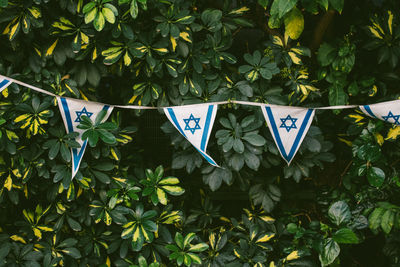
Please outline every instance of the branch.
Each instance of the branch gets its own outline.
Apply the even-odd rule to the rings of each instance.
[[[332,21],[336,13],[336,11],[332,10],[328,10],[322,17],[319,21],[314,31],[313,40],[311,41],[310,48],[313,54],[319,47],[327,30],[328,27]]]

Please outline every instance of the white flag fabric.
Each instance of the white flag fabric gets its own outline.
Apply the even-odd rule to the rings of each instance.
[[[400,125],[400,100],[393,100],[395,101],[391,101],[374,104],[360,106],[360,109],[367,115],[371,117],[383,120],[392,123],[396,125]]]
[[[106,116],[103,118],[103,122],[107,120],[113,110],[112,106],[107,105],[94,102],[79,100],[69,98],[57,97],[58,104],[66,129],[67,133],[74,132],[80,133],[76,138],[76,141],[82,146],[79,148],[71,148],[72,160],[72,179],[78,171],[81,161],[87,145],[87,140],[82,140],[81,137],[84,131],[77,128],[81,121],[81,116],[87,116],[93,121],[101,110],[106,110],[107,112]]]
[[[0,92],[1,92],[9,86],[12,82],[6,78],[5,77],[1,77],[0,75]]]
[[[284,106],[264,105],[261,108],[268,125],[269,129],[280,152],[280,153],[287,163],[289,165],[299,148],[304,138],[308,131],[314,116],[314,109]]]
[[[214,104],[200,104],[198,105],[191,105],[174,107],[164,108],[165,114],[178,131],[192,144],[211,165],[219,167],[217,163],[206,153],[207,146],[214,122],[218,105]]]

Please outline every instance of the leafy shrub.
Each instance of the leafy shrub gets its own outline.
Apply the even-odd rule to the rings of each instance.
[[[369,118],[356,110],[317,111],[314,122],[290,167],[281,158],[259,109],[251,106],[221,105],[208,148],[222,168],[211,167],[163,116],[155,111],[114,110],[108,121],[101,123],[103,114],[91,119],[83,116],[80,126],[89,144],[77,175],[71,180],[71,148],[77,148],[76,133],[66,134],[55,98],[12,84],[0,94],[0,266],[242,266],[398,266],[400,262],[400,231],[399,127]],[[227,100],[239,100],[306,107],[374,103],[398,98],[399,8],[395,1],[291,0],[212,1],[156,0],[0,0],[0,73],[42,88],[57,95],[113,104],[133,104],[159,107]]]

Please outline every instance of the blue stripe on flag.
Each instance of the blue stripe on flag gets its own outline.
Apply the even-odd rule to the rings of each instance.
[[[281,151],[283,157],[288,161],[289,161],[281,140],[279,134],[277,127],[275,123],[275,120],[272,114],[271,109],[270,107],[265,107],[271,125],[275,138],[280,151]]]
[[[207,142],[208,133],[210,126],[210,122],[212,115],[214,106],[213,105],[209,105],[207,115],[206,120],[202,137],[201,142],[200,149],[203,151],[205,151],[205,147]]]
[[[3,87],[7,85],[10,81],[6,79],[3,79],[0,83],[0,92],[3,88]]]
[[[300,143],[302,136],[307,125],[311,115],[313,111],[312,109],[309,109],[299,130],[298,135],[297,135],[294,143],[288,156],[290,158],[289,162],[293,157],[295,152]]]
[[[210,157],[202,151],[196,148],[199,152],[210,164],[214,166],[218,166],[218,164]]]
[[[365,105],[363,106],[365,110],[366,110],[369,115],[375,118],[377,118],[373,112],[372,111],[369,105]]]
[[[176,116],[172,108],[167,108],[168,112],[170,116],[173,121],[173,122],[181,134],[186,138],[186,136],[179,124],[177,120]]]
[[[290,162],[294,155],[298,147],[303,134],[306,127],[313,111],[312,108],[308,110],[301,126],[291,149],[289,153],[289,155],[287,155],[282,143],[282,141],[280,137],[279,132],[275,123],[275,119],[274,118],[270,107],[265,107],[267,112],[268,117],[270,121],[273,132],[278,146],[280,151],[281,151],[283,157],[289,162]]]
[[[68,130],[69,132],[73,132],[74,131],[69,109],[66,99],[61,97],[60,100],[61,100],[64,111],[65,116],[66,118]]]

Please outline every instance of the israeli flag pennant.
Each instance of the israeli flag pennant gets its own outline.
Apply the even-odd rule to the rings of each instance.
[[[392,123],[396,125],[400,125],[400,100],[393,100],[395,101],[391,101],[374,104],[360,106],[360,109],[367,115],[371,117],[386,121]]]
[[[263,105],[261,108],[268,125],[270,131],[279,150],[281,155],[289,165],[299,148],[304,138],[308,131],[314,116],[314,110],[305,108],[283,106]]]
[[[77,128],[81,121],[81,116],[86,116],[93,120],[95,119],[98,114],[101,110],[106,110],[107,112],[106,116],[104,117],[103,122],[107,120],[113,109],[113,107],[108,105],[92,102],[61,97],[57,97],[58,104],[66,129],[68,133],[72,132],[76,132],[80,134],[76,137],[76,141],[82,146],[79,148],[71,148],[72,160],[72,179],[78,171],[83,155],[87,145],[87,140],[82,140],[81,137],[84,131]]]
[[[206,149],[215,118],[218,104],[201,104],[199,105],[192,105],[173,107],[164,108],[165,114],[178,131],[190,142],[211,165],[219,167],[217,163],[206,153]]]
[[[1,92],[9,86],[12,82],[6,78],[1,76],[0,77],[0,92]]]

